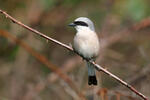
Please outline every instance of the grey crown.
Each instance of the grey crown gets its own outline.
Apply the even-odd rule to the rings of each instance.
[[[93,31],[95,31],[94,25],[92,21],[88,18],[84,17],[80,17],[74,20],[76,21],[74,22],[78,21],[84,22],[89,25],[87,26]]]

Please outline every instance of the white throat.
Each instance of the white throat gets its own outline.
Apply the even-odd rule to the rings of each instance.
[[[83,26],[75,26],[75,30],[76,28],[77,32],[84,31],[92,31],[89,27]]]

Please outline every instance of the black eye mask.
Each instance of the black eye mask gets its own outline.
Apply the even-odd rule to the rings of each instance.
[[[74,24],[77,25],[84,26],[88,27],[88,24],[84,22],[80,21],[75,21]]]

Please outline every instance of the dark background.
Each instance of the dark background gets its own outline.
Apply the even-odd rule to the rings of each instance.
[[[90,18],[95,24],[96,30],[100,39],[101,45],[101,50],[96,62],[114,74],[118,76],[133,86],[138,90],[148,97],[150,97],[150,26],[150,21],[149,17],[150,13],[150,0],[0,0],[0,9],[4,10],[18,20],[31,27],[47,35],[68,45],[71,43],[75,34],[75,30],[67,26],[71,22],[76,18],[82,16]],[[32,55],[32,51],[27,51],[24,46],[13,40],[8,36],[4,36],[1,34],[9,34],[21,40],[34,50],[33,52],[37,52],[46,57],[48,61],[55,65],[54,67],[60,68],[61,72],[65,73],[83,95],[89,100],[139,100],[141,99],[128,89],[108,76],[101,72],[96,72],[99,80],[99,85],[95,87],[87,86],[87,69],[82,59],[73,53],[51,42],[49,42],[35,34],[13,23],[1,14],[0,17],[0,100],[80,100],[74,89],[67,84],[71,83],[65,81],[52,70],[48,68],[46,64],[43,64],[42,60],[38,60],[35,56]],[[39,55],[38,59],[43,59]]]

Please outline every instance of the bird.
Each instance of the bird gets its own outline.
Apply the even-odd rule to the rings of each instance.
[[[74,51],[81,55],[82,57],[91,61],[95,61],[99,53],[100,46],[99,39],[95,31],[94,25],[92,21],[89,18],[85,17],[78,17],[80,18],[76,18],[73,22],[69,24],[69,26],[74,27],[76,29],[76,33],[74,37],[72,46]],[[88,69],[88,85],[97,85],[97,81],[95,69],[93,64],[92,64],[86,60],[84,61],[86,61],[86,65]]]

